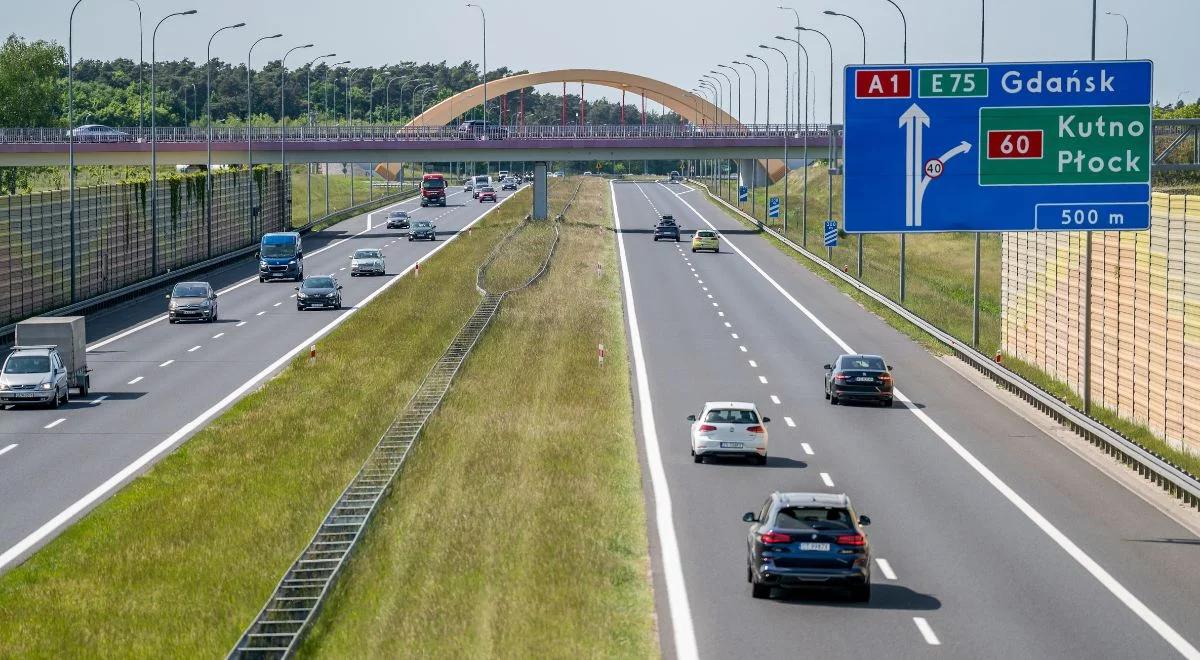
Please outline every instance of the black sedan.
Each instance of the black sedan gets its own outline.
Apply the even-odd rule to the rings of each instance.
[[[664,215],[655,227],[653,237],[656,242],[661,239],[679,241],[680,239],[680,230],[672,215]]]
[[[303,280],[300,286],[296,287],[296,296],[297,310],[302,311],[313,308],[322,308],[341,309],[342,305],[341,291],[343,287],[338,283],[336,278],[332,276],[311,276]]]
[[[412,223],[408,239],[410,241],[425,239],[433,241],[436,240],[436,227],[430,221],[416,221]]]
[[[833,365],[825,364],[824,387],[825,398],[833,405],[847,401],[856,400],[877,402],[884,407],[894,405],[892,369],[891,365],[887,365],[882,357],[875,355],[841,355]]]
[[[769,598],[773,588],[791,588],[821,586],[848,588],[852,601],[868,602],[871,594],[871,569],[869,540],[863,528],[870,524],[870,518],[856,514],[846,494],[774,492],[758,512],[747,512],[742,519],[751,525],[748,536],[747,577],[754,598]]]

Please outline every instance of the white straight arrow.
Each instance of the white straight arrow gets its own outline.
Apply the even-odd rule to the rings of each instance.
[[[915,102],[899,117],[899,127],[906,128],[906,158],[908,170],[906,174],[906,226],[920,226],[920,213],[919,204],[915,198],[920,175],[923,171],[922,153],[923,141],[923,128],[930,126],[930,118]]]
[[[921,226],[922,218],[922,209],[923,197],[925,190],[933,178],[925,174],[921,179],[916,191],[915,204],[915,222],[916,226]],[[947,162],[956,155],[969,153],[972,145],[963,140],[960,144],[947,151],[938,159],[943,163],[943,173]]]

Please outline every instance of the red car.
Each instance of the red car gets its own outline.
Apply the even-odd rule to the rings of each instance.
[[[494,188],[490,187],[485,187],[480,190],[478,198],[481,203],[485,201],[497,202],[497,194]]]

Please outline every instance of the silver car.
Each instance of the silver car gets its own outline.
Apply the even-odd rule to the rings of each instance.
[[[182,320],[194,320],[212,323],[218,320],[218,306],[217,295],[208,282],[179,282],[167,296],[169,300],[168,307],[168,315],[169,323],[174,324]]]
[[[69,402],[69,376],[55,346],[16,346],[5,361],[0,373],[0,404],[26,405],[44,404],[54,408]]]
[[[352,256],[351,263],[350,273],[352,277],[363,275],[384,275],[386,271],[385,261],[381,250],[366,248],[356,250]]]

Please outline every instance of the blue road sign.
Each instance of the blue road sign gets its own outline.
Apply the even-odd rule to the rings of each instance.
[[[739,186],[739,202],[742,203],[748,201],[748,190],[746,186]]]
[[[780,202],[779,198],[774,196],[769,198],[768,205],[768,217],[775,218],[779,217],[780,211]]]
[[[853,66],[845,68],[844,229],[850,233],[893,232],[1104,230],[1136,230],[1149,228],[1150,201],[1152,62],[1145,61],[1000,64]]]
[[[838,230],[837,222],[833,220],[829,220],[824,222],[824,245],[827,247],[836,247],[837,244]]]

